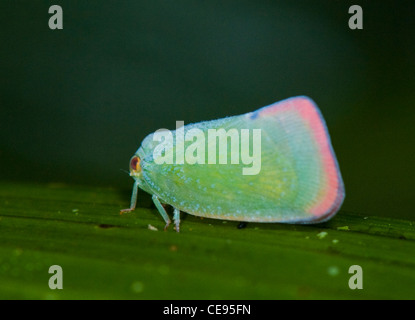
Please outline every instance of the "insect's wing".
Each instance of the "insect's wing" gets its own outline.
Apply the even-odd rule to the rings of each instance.
[[[331,143],[328,131],[324,120],[319,110],[313,101],[306,97],[294,97],[260,109],[255,112],[245,115],[253,120],[253,126],[261,127],[263,132],[262,171],[275,174],[271,177],[278,183],[285,182],[282,191],[285,196],[280,195],[282,200],[286,195],[288,202],[284,202],[287,212],[291,210],[304,212],[304,216],[299,215],[292,221],[307,223],[320,222],[328,219],[338,211],[344,199],[344,186],[337,161]]]
[[[208,144],[207,139],[199,142],[206,147],[205,164],[170,164],[156,165],[149,155],[143,164],[143,176],[148,184],[161,199],[179,209],[195,215],[224,219],[250,221],[311,223],[325,220],[338,211],[344,197],[343,184],[324,121],[319,111],[313,102],[305,97],[297,97],[280,102],[248,114],[189,125],[185,127],[185,131],[196,128],[203,131],[207,138],[209,129],[223,129],[228,132],[233,129],[261,130],[261,149],[260,160],[261,170],[256,175],[243,175],[243,169],[250,166],[243,163],[231,164],[232,152],[240,153],[243,146],[235,152],[228,143],[228,164],[208,164],[208,152],[217,153],[217,158],[222,156],[217,145]],[[175,144],[168,152],[178,153]],[[249,149],[251,155],[254,149],[251,138]],[[190,143],[186,142],[184,147],[179,150],[186,150]]]

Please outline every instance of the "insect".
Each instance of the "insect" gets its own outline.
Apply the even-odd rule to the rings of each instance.
[[[176,232],[180,230],[180,211],[197,216],[219,219],[249,222],[270,222],[308,224],[326,221],[336,214],[341,206],[345,196],[344,185],[325,122],[316,104],[309,97],[299,96],[284,100],[245,114],[186,125],[164,136],[163,143],[157,131],[147,136],[130,161],[130,175],[135,181],[132,194],[130,208],[121,210],[121,213],[135,210],[138,187],[152,195],[153,202],[166,223],[165,231],[171,222],[164,205],[171,205],[174,209],[173,218]],[[225,132],[224,140],[217,142],[220,136],[208,136],[213,130]],[[250,132],[260,134],[259,140],[249,135]],[[251,162],[245,161],[243,156],[250,158]]]

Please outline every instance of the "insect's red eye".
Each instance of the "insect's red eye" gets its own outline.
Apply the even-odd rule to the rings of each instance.
[[[133,156],[131,160],[130,161],[130,169],[134,171],[137,171],[141,169],[140,166],[140,158],[137,156]]]

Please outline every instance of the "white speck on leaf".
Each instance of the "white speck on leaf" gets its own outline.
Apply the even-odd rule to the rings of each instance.
[[[319,233],[318,232],[317,236],[320,240],[321,239],[325,238],[328,234],[327,232],[323,231]]]
[[[338,275],[339,273],[339,268],[336,266],[330,266],[327,270],[328,274],[333,277]]]
[[[148,229],[154,231],[158,231],[158,229],[150,224],[148,224]]]

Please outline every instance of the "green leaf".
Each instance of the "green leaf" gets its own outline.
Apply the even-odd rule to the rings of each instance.
[[[238,229],[236,222],[200,218],[182,213],[181,233],[176,233],[172,227],[164,233],[164,222],[151,203],[150,195],[139,193],[139,207],[134,212],[120,215],[119,210],[129,206],[129,193],[122,190],[53,184],[48,185],[2,182],[0,186],[0,299],[414,299],[415,275],[415,223],[410,221],[362,216],[341,211],[329,222],[316,225],[298,225],[249,223],[245,229]],[[351,265],[360,265],[363,271],[363,289],[350,290],[348,282],[351,275],[348,271]],[[51,275],[48,271],[51,265],[61,265],[63,272],[63,289],[49,289],[48,282]]]

